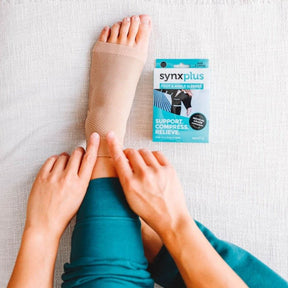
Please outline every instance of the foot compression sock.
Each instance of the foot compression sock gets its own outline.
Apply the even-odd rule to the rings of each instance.
[[[126,127],[126,123],[129,116],[131,107],[138,81],[147,57],[147,51],[143,51],[143,48],[134,47],[97,41],[93,49],[92,62],[90,72],[89,99],[89,107],[85,125],[86,139],[88,139],[91,133],[96,132],[100,135],[102,144],[100,144],[98,155],[108,156],[109,152],[105,144],[105,136],[109,131],[113,130],[116,134],[121,142],[123,143]]]

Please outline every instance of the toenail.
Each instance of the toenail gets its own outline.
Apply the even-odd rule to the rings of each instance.
[[[133,20],[138,22],[140,20],[139,16],[133,16]]]
[[[109,28],[108,26],[105,26],[103,30],[107,31]]]
[[[124,18],[125,23],[126,22],[130,22],[130,18],[129,17],[125,17],[127,18]]]
[[[141,20],[141,23],[144,24],[149,24],[150,23],[150,19],[145,18]]]

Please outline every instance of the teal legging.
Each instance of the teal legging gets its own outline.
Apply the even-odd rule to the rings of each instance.
[[[102,178],[91,180],[84,200],[77,214],[76,223],[72,237],[70,262],[64,265],[62,288],[76,287],[89,288],[127,288],[154,287],[154,281],[166,288],[181,288],[185,286],[181,276],[173,260],[164,245],[152,265],[148,266],[143,249],[141,237],[141,226],[138,216],[133,213],[126,202],[123,191],[118,178]],[[288,288],[288,283],[256,258],[244,250],[230,243],[219,240],[206,228],[201,224],[196,222],[201,231],[219,254],[226,262],[246,283],[250,287],[272,288],[270,287]]]

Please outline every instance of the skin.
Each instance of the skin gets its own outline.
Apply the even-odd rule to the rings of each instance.
[[[24,288],[29,287],[53,287],[53,279],[55,262],[60,239],[66,227],[79,208],[85,194],[90,179],[102,177],[116,177],[116,172],[114,168],[112,160],[104,157],[97,158],[97,152],[99,145],[106,145],[104,140],[104,142],[94,135],[87,145],[87,149],[86,154],[83,148],[78,147],[70,157],[67,153],[50,157],[45,163],[41,169],[36,179],[30,194],[27,207],[27,217],[20,248],[13,271],[7,288],[16,287]],[[99,40],[105,42],[124,45],[141,49],[147,49],[151,26],[150,16],[145,15],[136,16],[124,18],[122,22],[115,23],[111,28],[107,26],[102,30]]]
[[[121,145],[113,133],[108,134],[105,141],[100,140],[98,135],[94,133],[90,136],[86,153],[83,148],[77,148],[70,157],[67,153],[50,157],[41,168],[33,185],[29,198],[27,208],[27,217],[19,252],[8,288],[45,287],[53,287],[54,266],[60,239],[71,218],[75,215],[81,204],[85,195],[89,180],[101,177],[114,177],[118,175],[128,202],[132,209],[143,219],[142,233],[145,252],[152,261],[164,243],[174,259],[185,282],[187,287],[247,287],[242,281],[229,267],[214,250],[190,217],[185,201],[180,182],[174,169],[161,152],[153,152],[143,149],[139,150],[129,149],[122,151]],[[105,27],[100,36],[100,41],[131,46],[147,47],[151,24],[149,16],[144,15],[125,18],[121,23],[116,23],[111,28]],[[102,157],[97,157],[98,145],[108,145],[112,158]]]
[[[82,147],[78,147],[70,156],[66,153],[56,156],[49,157],[40,170],[33,185],[28,201],[27,210],[27,216],[21,244],[19,252],[11,278],[7,288],[46,287],[53,287],[54,269],[59,242],[62,235],[69,222],[78,210],[85,195],[92,172],[96,160],[99,143],[99,134],[93,133],[90,137],[86,152]]]
[[[122,151],[121,146],[113,132],[110,132],[107,136],[107,141],[114,165],[117,172],[127,200],[132,210],[137,214],[157,233],[172,256],[180,272],[187,287],[248,287],[238,276],[222,259],[213,248],[201,232],[189,214],[180,182],[174,169],[163,154],[158,151],[127,149]]]

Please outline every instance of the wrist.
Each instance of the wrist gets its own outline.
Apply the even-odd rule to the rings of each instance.
[[[54,233],[50,233],[44,229],[39,229],[36,227],[28,226],[27,222],[23,232],[21,243],[16,262],[8,287],[52,287],[53,283],[53,278],[57,253],[59,245],[59,238]]]
[[[196,231],[197,226],[194,221],[191,217],[188,212],[187,212],[178,217],[178,218],[173,224],[172,220],[170,224],[160,235],[160,236],[164,244],[164,245],[168,246],[171,243],[173,246],[177,240],[177,239],[182,237],[181,235],[185,234],[186,230],[187,231],[191,232]]]
[[[60,241],[61,235],[55,231],[48,229],[30,226],[26,224],[24,229],[23,236],[23,240],[24,238],[26,239],[28,238],[38,242],[49,243],[48,245],[58,246]]]

